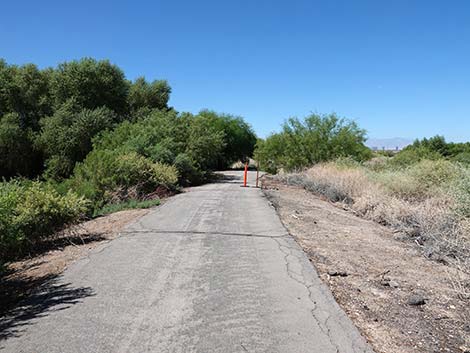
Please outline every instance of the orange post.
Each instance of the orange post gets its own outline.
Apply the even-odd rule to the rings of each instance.
[[[247,176],[248,166],[248,162],[245,163],[244,176],[244,185],[242,186],[246,187],[247,185]]]

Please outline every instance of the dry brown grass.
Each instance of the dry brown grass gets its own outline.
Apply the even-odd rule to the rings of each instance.
[[[334,163],[318,164],[301,174],[291,174],[284,177],[288,183],[299,185],[310,191],[323,196],[334,202],[339,202],[361,217],[392,227],[398,232],[405,234],[422,248],[423,254],[430,258],[450,265],[458,271],[470,272],[470,218],[458,213],[459,205],[455,190],[451,185],[462,176],[456,166],[445,161],[426,161],[410,168],[403,170],[372,170],[363,166]],[[457,289],[464,297],[469,297],[470,283],[459,282],[457,273],[454,277]],[[459,188],[457,194],[462,195],[467,191]]]

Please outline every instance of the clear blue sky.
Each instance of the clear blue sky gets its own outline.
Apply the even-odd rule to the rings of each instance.
[[[0,56],[15,64],[32,62],[44,67],[86,56],[109,59],[124,70],[129,79],[142,75],[149,79],[163,78],[168,80],[173,90],[170,103],[179,111],[197,111],[204,108],[245,116],[261,137],[278,128],[284,119],[294,115],[301,117],[311,112],[334,112],[357,121],[373,137],[418,137],[442,134],[449,140],[457,141],[470,140],[470,1],[388,0],[259,1],[255,0],[168,1],[60,1],[4,0],[0,12]]]

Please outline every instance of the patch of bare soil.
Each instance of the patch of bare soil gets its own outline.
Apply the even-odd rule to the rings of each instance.
[[[22,299],[29,296],[34,289],[51,281],[64,271],[67,266],[75,260],[84,256],[93,248],[117,237],[119,233],[125,226],[148,213],[149,209],[135,209],[121,211],[94,219],[75,226],[60,233],[53,239],[42,245],[43,254],[35,255],[21,261],[12,262],[6,265],[6,270],[1,278],[0,287],[0,315],[11,309]]]
[[[446,265],[424,258],[415,244],[403,240],[402,236],[385,227],[359,217],[298,187],[285,185],[276,180],[264,178],[263,189],[277,210],[284,224],[307,253],[322,279],[328,284],[336,299],[377,352],[396,353],[470,352],[470,312],[469,301],[459,296],[451,280],[453,269]]]

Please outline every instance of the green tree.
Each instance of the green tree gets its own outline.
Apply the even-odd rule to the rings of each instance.
[[[39,138],[39,142],[47,158],[47,168],[46,175],[54,179],[58,179],[68,177],[73,170],[75,163],[83,160],[92,149],[92,141],[93,137],[103,130],[112,128],[117,120],[115,113],[109,109],[105,107],[98,108],[93,110],[85,109],[78,111],[74,104],[69,102],[56,111],[54,115],[46,118],[41,121],[42,127],[42,131]]]
[[[307,167],[316,163],[342,157],[351,157],[357,160],[364,160],[371,157],[371,152],[364,144],[366,136],[365,130],[359,128],[356,123],[339,117],[335,114],[324,115],[312,114],[302,121],[296,118],[290,118],[284,123],[282,132],[269,136],[264,142],[259,143],[255,154],[265,169],[266,165],[271,171],[280,169],[293,170]]]
[[[112,64],[107,60],[98,61],[91,58],[85,58],[78,61],[65,62],[59,65],[52,75],[51,90],[54,101],[55,108],[57,109],[70,100],[73,99],[80,108],[95,109],[104,106],[121,115],[128,112],[127,100],[129,89],[129,84],[120,68]]]
[[[187,153],[191,158],[198,165],[201,170],[205,171],[216,170],[221,156],[226,145],[225,139],[225,133],[213,124],[212,118],[202,115],[194,117],[191,121],[187,143]]]
[[[167,103],[170,97],[171,89],[166,80],[156,80],[150,83],[149,83],[142,77],[138,77],[130,86],[128,98],[128,102],[131,112],[134,113],[142,109],[167,109],[168,107]]]
[[[42,168],[42,156],[34,147],[32,131],[21,126],[21,120],[18,113],[7,113],[0,120],[0,175],[4,177],[23,176],[33,176]]]
[[[39,70],[34,64],[29,64],[21,66],[8,66],[4,60],[0,60],[0,117],[7,113],[17,113],[20,120],[20,127],[25,128],[37,129],[40,118],[51,113],[52,109],[49,91],[50,78],[51,70]]]
[[[241,117],[234,116],[227,114],[219,114],[215,112],[207,110],[203,110],[198,115],[210,120],[210,125],[213,125],[219,131],[223,132],[225,145],[219,158],[217,165],[217,169],[225,169],[235,162],[239,161],[243,161],[252,156],[256,143],[257,139],[256,135],[250,125]]]

